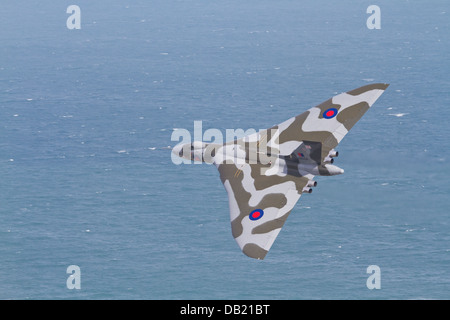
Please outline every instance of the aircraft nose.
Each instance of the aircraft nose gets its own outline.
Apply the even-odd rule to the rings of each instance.
[[[176,146],[172,149],[172,153],[176,156],[178,157],[182,157],[182,145],[178,145]]]

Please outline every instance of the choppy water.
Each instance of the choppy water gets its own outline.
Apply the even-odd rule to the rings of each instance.
[[[381,10],[381,30],[369,30],[366,25],[368,3],[320,1],[119,1],[74,1],[81,9],[81,30],[66,29],[67,7],[73,3],[2,1],[0,16],[0,299],[450,299],[449,141],[450,95],[450,6],[448,1],[376,1]],[[337,164],[346,170],[343,176],[317,178],[319,185],[313,194],[302,196],[264,262],[244,257],[231,236],[226,193],[214,167],[206,165],[173,165],[170,155],[171,137],[174,128],[193,130],[194,120],[203,120],[203,129],[266,128],[281,122],[337,94],[373,82],[388,82],[390,87],[340,144]],[[366,285],[368,265],[379,265],[381,272],[381,289],[369,290]],[[81,267],[81,289],[69,290],[66,285],[68,265]]]

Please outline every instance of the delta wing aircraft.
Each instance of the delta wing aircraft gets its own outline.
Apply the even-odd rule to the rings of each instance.
[[[378,83],[368,85],[338,95],[301,114],[273,127],[224,144],[207,143],[195,141],[190,144],[176,145],[172,152],[177,156],[190,160],[212,163],[216,166],[220,174],[220,178],[228,194],[232,234],[244,254],[254,259],[264,259],[279,233],[291,211],[303,193],[311,193],[317,182],[313,180],[315,176],[330,176],[344,173],[344,170],[332,164],[338,153],[335,149],[348,132],[381,95],[389,85]]]

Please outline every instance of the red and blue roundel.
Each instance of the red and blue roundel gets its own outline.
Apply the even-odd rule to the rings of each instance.
[[[327,119],[329,119],[333,118],[337,115],[338,111],[336,108],[330,108],[328,109],[323,113],[323,117]]]
[[[255,221],[260,219],[264,215],[264,211],[261,209],[255,209],[257,210],[253,210],[249,215],[250,220]]]

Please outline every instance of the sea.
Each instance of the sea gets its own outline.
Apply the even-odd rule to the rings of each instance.
[[[49,1],[3,0],[0,5],[0,299],[10,300],[119,300],[383,300],[450,299],[450,75],[450,2],[446,0],[301,1],[285,0],[173,0]],[[203,132],[209,129],[265,129],[289,119],[341,92],[378,82],[391,85],[338,146],[339,156],[334,163],[346,171],[343,175],[317,178],[318,186],[299,200],[264,261],[246,257],[232,238],[227,195],[213,164],[174,164],[170,150],[180,142],[173,133],[183,128],[194,135],[194,121],[201,121]]]

